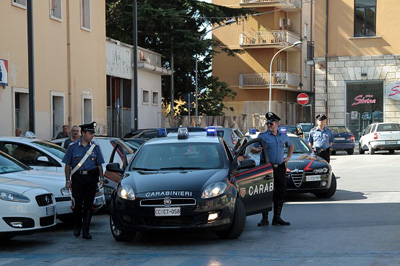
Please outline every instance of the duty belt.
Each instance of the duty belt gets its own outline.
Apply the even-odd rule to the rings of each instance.
[[[272,167],[274,168],[278,168],[280,166],[284,164],[285,163],[280,164],[274,163],[272,163]]]
[[[80,175],[91,175],[92,174],[94,170],[78,170],[76,173]]]

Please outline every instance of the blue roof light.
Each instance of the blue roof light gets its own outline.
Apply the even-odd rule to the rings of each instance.
[[[166,128],[159,128],[157,133],[157,137],[167,137],[167,132]]]
[[[189,135],[188,129],[183,127],[182,128],[178,128],[178,139],[187,139]]]
[[[212,126],[208,127],[207,128],[207,136],[217,136],[217,131],[215,127],[210,127]]]
[[[256,129],[254,128],[250,128],[249,130],[249,134],[256,134]]]
[[[281,133],[286,134],[287,134],[287,128],[285,127],[280,127],[279,130]]]

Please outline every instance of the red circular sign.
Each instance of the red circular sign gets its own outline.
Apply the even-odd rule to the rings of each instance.
[[[308,103],[309,101],[309,96],[305,93],[300,93],[297,97],[297,102],[302,105],[304,105]]]

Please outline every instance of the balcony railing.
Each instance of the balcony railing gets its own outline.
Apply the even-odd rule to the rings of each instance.
[[[300,36],[292,32],[284,30],[285,31],[274,30],[268,31],[264,31],[252,32],[242,32],[240,36],[239,45],[244,46],[272,47],[270,48],[282,47],[282,45],[291,45],[300,40]]]
[[[138,62],[141,62],[149,64],[154,66],[161,67],[161,55],[146,49],[144,49],[140,47],[138,47]]]
[[[301,81],[300,75],[295,73],[281,72],[272,72],[272,87],[277,88],[295,87],[296,88],[298,87]],[[239,79],[239,87],[265,86],[269,86],[269,73],[243,73],[245,74],[240,74]]]
[[[302,1],[300,0],[240,0],[240,4],[244,6],[248,5],[251,6],[261,6],[259,7],[266,6],[275,6],[279,8],[285,9],[286,8],[297,8],[301,9],[302,7]]]

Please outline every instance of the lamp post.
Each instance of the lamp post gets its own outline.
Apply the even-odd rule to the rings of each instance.
[[[195,68],[195,110],[195,127],[199,126],[198,125],[198,59],[196,55]],[[234,19],[229,19],[223,24],[216,27],[214,27],[208,30],[202,35],[201,34],[200,40],[202,40],[207,34],[213,30],[229,25],[236,22],[236,20]]]
[[[273,61],[277,55],[281,52],[285,50],[301,44],[302,44],[302,41],[298,41],[293,44],[287,47],[281,49],[277,52],[274,55],[271,60],[270,65],[270,71],[269,88],[269,105],[268,110],[269,112],[271,111],[271,107],[272,89],[272,67]]]

